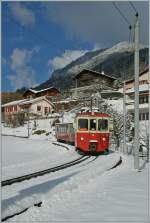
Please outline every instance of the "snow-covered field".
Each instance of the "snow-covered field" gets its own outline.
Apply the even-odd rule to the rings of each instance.
[[[40,222],[44,221],[51,222],[59,221],[70,222],[102,222],[106,221],[123,222],[138,222],[142,223],[148,221],[148,168],[146,163],[140,163],[141,168],[141,172],[136,172],[133,168],[133,157],[124,155],[118,152],[113,152],[106,156],[101,156],[94,160],[94,156],[83,163],[71,167],[63,170],[26,181],[8,186],[2,188],[2,217],[16,213],[28,207],[30,207],[27,211],[20,215],[14,217],[7,221],[22,222]],[[73,146],[69,146],[70,150],[54,145],[49,141],[33,139],[22,139],[6,136],[2,136],[2,178],[6,179],[23,174],[32,172],[67,162],[80,156],[74,151]],[[111,167],[120,159],[121,155],[123,160],[122,165],[113,170],[106,171]],[[42,207],[35,207],[34,203],[42,201]]]
[[[34,120],[30,120],[29,127],[29,138],[32,139],[40,139],[45,140],[54,139],[54,132],[52,127],[52,123],[54,120],[54,118],[50,118],[52,119],[46,119],[36,120],[36,124],[37,126],[35,130],[34,127]],[[3,123],[2,128],[2,134],[7,135],[21,136],[26,137],[28,136],[28,127],[27,122],[24,126],[13,128],[9,127],[5,127]],[[45,133],[38,135],[33,133],[38,130],[45,130]],[[48,135],[45,134],[48,133]]]
[[[31,139],[27,139],[17,138],[9,136],[3,136],[2,139],[2,180],[7,179],[23,175],[37,171],[49,168],[67,161],[73,161],[71,160],[79,157],[80,156],[76,153],[75,153],[73,149],[68,151],[66,149],[59,146],[53,145],[52,142],[46,140]]]

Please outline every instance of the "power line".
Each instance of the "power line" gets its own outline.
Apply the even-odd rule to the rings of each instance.
[[[129,2],[129,3],[134,11],[136,14],[137,12],[137,10],[133,3],[130,1]]]
[[[128,25],[130,26],[130,24],[128,20],[119,8],[116,4],[115,2],[112,2],[113,5],[122,17],[127,24]]]

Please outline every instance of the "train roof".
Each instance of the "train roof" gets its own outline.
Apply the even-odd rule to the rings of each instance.
[[[81,113],[77,113],[77,116],[75,117],[87,117],[91,116],[96,117],[108,117],[108,118],[112,116],[104,113],[96,112],[83,112]]]

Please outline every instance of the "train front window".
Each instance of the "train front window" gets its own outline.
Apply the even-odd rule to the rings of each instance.
[[[88,129],[88,119],[79,119],[78,122],[78,129],[81,131],[87,131]]]
[[[96,119],[90,119],[90,130],[92,131],[96,131]]]
[[[107,131],[108,129],[108,120],[106,119],[99,119],[98,122],[98,131]]]

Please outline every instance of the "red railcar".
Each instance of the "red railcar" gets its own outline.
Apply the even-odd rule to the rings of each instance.
[[[103,152],[108,151],[109,147],[110,130],[111,120],[111,116],[107,114],[104,114],[96,112],[83,112],[85,113],[80,113],[76,116],[74,124],[73,123],[69,123],[57,124],[56,127],[56,136],[57,140],[72,143],[74,143],[77,150],[79,150],[85,153],[99,153]]]
[[[110,133],[109,131],[111,115],[110,117],[109,115],[96,112],[84,112],[86,113],[77,114],[76,121],[75,143],[75,147],[80,150],[84,152],[99,153],[106,151],[108,151],[109,147],[109,137]]]
[[[76,143],[75,142],[75,133],[73,125],[73,123],[58,123],[60,124],[56,124],[56,128],[55,130],[57,141],[64,142],[72,144]]]

